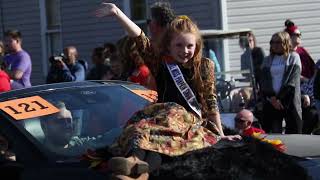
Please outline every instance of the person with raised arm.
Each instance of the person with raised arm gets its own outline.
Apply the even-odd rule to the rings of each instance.
[[[165,31],[162,35],[162,40],[157,44],[158,50],[153,50],[150,40],[146,37],[143,31],[133,22],[115,5],[111,3],[103,3],[101,8],[96,11],[96,17],[112,16],[115,17],[125,30],[130,38],[134,40],[139,48],[141,54],[153,53],[155,59],[147,58],[143,60],[148,61],[154,61],[147,63],[153,65],[149,67],[156,79],[158,96],[158,103],[150,106],[133,116],[129,121],[117,143],[121,153],[120,156],[131,156],[128,158],[118,158],[109,160],[111,168],[120,175],[130,175],[130,169],[138,169],[133,167],[140,164],[145,167],[141,162],[133,163],[136,159],[145,160],[149,165],[149,169],[154,170],[155,164],[161,164],[161,156],[159,159],[159,154],[174,156],[180,155],[193,150],[210,146],[216,143],[221,139],[230,140],[237,140],[242,138],[238,135],[230,136],[225,136],[222,127],[217,101],[217,96],[215,91],[214,64],[210,59],[202,57],[202,39],[197,26],[188,16],[178,16],[170,23]],[[203,124],[207,124],[205,128]]]

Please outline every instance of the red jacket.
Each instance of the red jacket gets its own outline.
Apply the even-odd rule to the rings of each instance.
[[[7,73],[1,70],[0,71],[0,92],[3,92],[11,90],[10,79],[10,78]]]
[[[146,65],[143,65],[139,67],[138,70],[129,77],[129,80],[135,83],[139,83],[141,85],[146,85],[148,78],[150,74],[150,70],[149,69]]]
[[[315,64],[309,53],[302,47],[298,47],[296,50],[300,57],[302,67],[301,74],[303,76],[309,79],[312,78],[313,74],[314,74]]]

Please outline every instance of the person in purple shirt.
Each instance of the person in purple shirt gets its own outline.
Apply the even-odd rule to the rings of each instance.
[[[11,79],[11,88],[14,89],[19,89],[29,87],[31,86],[30,78],[32,69],[31,59],[29,55],[26,51],[22,49],[22,38],[21,33],[17,30],[9,30],[5,32],[5,45],[7,50],[9,54],[4,57],[4,59],[6,66],[6,70],[9,75]]]

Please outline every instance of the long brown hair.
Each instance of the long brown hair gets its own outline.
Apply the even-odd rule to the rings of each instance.
[[[186,33],[190,33],[196,36],[196,46],[195,50],[194,55],[186,64],[187,66],[192,67],[193,67],[193,76],[192,78],[193,84],[196,89],[199,93],[202,92],[202,80],[200,72],[201,61],[202,57],[203,42],[201,37],[200,32],[197,26],[189,17],[185,16],[178,16],[172,21],[163,35],[163,37],[159,45],[160,49],[160,55],[168,55],[170,51],[169,48],[168,43],[169,45],[176,34]]]
[[[123,37],[117,41],[116,46],[118,51],[117,52],[119,59],[121,59],[123,65],[124,71],[124,72],[128,73],[132,73],[134,70],[135,69],[145,64],[145,63],[139,52],[139,50],[135,41],[131,38],[127,36],[125,36]]]

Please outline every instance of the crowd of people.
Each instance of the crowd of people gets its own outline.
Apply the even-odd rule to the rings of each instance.
[[[150,89],[156,90],[158,94],[158,102],[142,111],[130,119],[118,141],[112,147],[110,151],[115,152],[112,148],[119,150],[113,155],[122,156],[109,160],[113,172],[120,178],[130,175],[134,165],[140,167],[142,177],[148,176],[148,171],[156,169],[162,161],[161,155],[174,156],[180,155],[186,152],[210,146],[221,140],[234,141],[241,139],[240,135],[225,135],[220,116],[215,85],[214,62],[208,58],[202,57],[203,42],[197,26],[188,16],[176,16],[168,4],[161,2],[151,7],[151,19],[148,23],[151,34],[150,38],[113,3],[104,3],[96,12],[96,17],[115,17],[127,34],[114,44],[108,43],[93,49],[91,57],[93,67],[88,70],[88,63],[80,58],[76,46],[68,46],[64,48],[63,55],[49,57],[50,67],[45,83],[52,83],[91,80],[122,80],[138,83]],[[254,34],[250,32],[240,45],[244,52],[241,56],[241,69],[250,69],[256,79],[254,85],[257,92],[259,101],[263,104],[262,114],[259,118],[261,128],[253,127],[254,114],[248,110],[240,110],[235,118],[236,128],[241,135],[251,135],[255,133],[303,133],[310,134],[318,127],[320,116],[320,70],[320,63],[315,63],[306,49],[301,46],[301,33],[298,28],[291,20],[287,20],[283,31],[272,34],[270,42],[270,52],[266,57],[262,48],[258,47]],[[22,37],[20,32],[16,30],[10,30],[5,33],[4,44],[0,41],[0,56],[1,60],[0,81],[0,91],[30,87],[30,77],[32,68],[30,55],[22,48]],[[152,123],[141,121],[147,117],[157,119]],[[284,132],[282,125],[283,119],[286,123]],[[247,103],[243,108],[247,108],[253,104]],[[247,95],[246,100],[250,100],[251,96]]]
[[[242,91],[235,96],[243,96],[242,99],[245,99],[245,108],[252,108],[259,109],[257,115],[260,122],[264,130],[268,133],[299,133],[310,134],[316,131],[319,127],[319,108],[316,103],[318,98],[316,96],[319,90],[316,79],[319,75],[317,70],[320,62],[315,63],[308,51],[301,45],[301,33],[296,25],[289,19],[285,21],[285,27],[283,31],[273,34],[270,41],[270,51],[268,56],[264,56],[262,49],[256,46],[256,41],[253,34],[249,33],[246,38],[239,41],[240,47],[244,49],[241,59],[241,70],[250,69],[254,77],[254,84],[257,96],[255,104],[250,103],[254,97],[244,98]],[[285,123],[285,129],[283,123],[283,119]],[[258,104],[262,104],[261,108]]]

